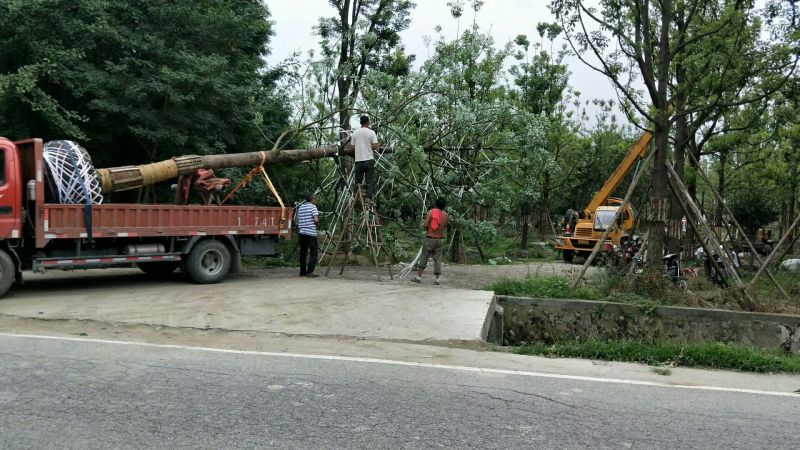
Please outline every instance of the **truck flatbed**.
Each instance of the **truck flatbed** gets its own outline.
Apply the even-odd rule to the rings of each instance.
[[[285,220],[281,223],[282,208],[273,207],[239,206],[166,205],[162,204],[112,204],[94,204],[91,208],[91,226],[92,238],[153,237],[248,235],[277,235],[288,238],[291,233],[291,209],[287,209]],[[41,232],[41,244],[36,247],[44,247],[50,240],[88,238],[88,230],[85,218],[86,205],[44,204],[43,208]]]

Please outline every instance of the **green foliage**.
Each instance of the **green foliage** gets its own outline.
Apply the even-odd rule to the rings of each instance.
[[[800,357],[790,354],[771,353],[737,345],[718,343],[685,344],[663,343],[648,343],[631,340],[616,340],[610,341],[588,340],[559,342],[551,345],[537,343],[520,347],[515,350],[518,354],[595,359],[601,360],[639,362],[651,365],[665,365],[719,369],[730,369],[751,372],[774,373],[800,373]]]
[[[602,294],[594,288],[590,287],[585,284],[580,284],[577,288],[572,288],[572,283],[567,278],[556,276],[551,276],[547,277],[528,277],[522,280],[516,279],[505,279],[496,282],[487,287],[487,290],[492,290],[498,295],[521,296],[527,297],[542,298],[573,299],[596,300],[602,298]]]
[[[749,235],[754,236],[757,229],[764,227],[775,221],[778,217],[780,213],[780,205],[777,200],[762,189],[755,189],[751,187],[748,189],[743,189],[734,195],[729,205],[731,211],[744,229]]]
[[[270,136],[285,126],[286,105],[274,91],[277,73],[264,70],[264,59],[272,29],[267,8],[258,0],[231,2],[182,0],[169,2],[117,2],[102,0],[7,0],[0,7],[0,135],[16,138],[34,137],[79,139],[99,165],[149,162],[178,154],[257,150],[266,144],[259,130]]]

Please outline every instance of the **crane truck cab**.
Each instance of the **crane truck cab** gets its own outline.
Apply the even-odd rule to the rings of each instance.
[[[622,199],[610,198],[607,205],[597,207],[591,218],[585,217],[578,222],[570,236],[561,236],[556,238],[556,248],[562,251],[564,262],[572,262],[574,256],[588,257],[603,232],[611,226],[615,215],[622,203]],[[624,244],[634,226],[635,218],[635,210],[629,203],[618,219],[618,223],[610,233],[606,241],[619,245]]]
[[[638,161],[642,159],[652,139],[651,132],[645,132],[629,151],[623,160],[583,211],[583,215],[578,221],[571,233],[556,237],[556,249],[561,251],[564,262],[571,263],[575,255],[588,257],[604,232],[613,225],[612,221],[617,211],[623,204],[623,200],[611,196]],[[635,209],[628,203],[606,240],[615,245],[622,245],[629,236],[635,225]]]

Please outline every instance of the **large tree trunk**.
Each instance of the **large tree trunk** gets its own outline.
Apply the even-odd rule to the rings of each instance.
[[[659,122],[656,126],[655,134],[655,162],[653,180],[652,215],[648,235],[648,264],[655,266],[660,265],[664,253],[665,235],[665,223],[669,211],[667,206],[669,193],[666,167],[667,159],[669,125],[665,110],[660,115]]]
[[[790,164],[790,182],[789,191],[788,210],[784,218],[784,224],[785,222],[784,230],[789,227],[796,214],[796,209],[798,201],[797,197],[798,187],[798,162],[795,158],[791,158],[792,164]],[[790,237],[791,246],[794,247],[795,239],[799,231],[795,229]],[[793,156],[799,154],[798,149],[795,149]],[[793,254],[794,253],[793,248],[787,250]]]
[[[118,192],[151,185],[176,178],[180,175],[190,174],[201,168],[220,169],[234,167],[252,167],[261,164],[277,164],[332,157],[337,155],[353,156],[354,148],[351,144],[341,149],[337,146],[332,146],[308,149],[254,152],[211,155],[186,155],[159,162],[144,165],[97,169],[104,193]],[[393,150],[387,147],[383,152],[390,152]]]
[[[698,177],[697,172],[701,169],[695,161],[700,161],[700,149],[694,136],[689,136],[688,138],[687,151],[691,153],[694,157],[689,160],[690,165],[695,174],[687,179],[686,178],[687,189],[692,199],[696,204],[701,204],[697,200],[697,181]],[[694,243],[695,239],[694,231],[691,226],[687,226],[686,231],[686,240],[689,251],[691,252],[695,247]]]
[[[529,227],[530,229],[529,218],[530,217],[529,210],[530,209],[526,201],[522,208],[521,215],[522,224],[521,222],[521,236],[520,249],[527,249],[528,245],[529,237]]]
[[[727,152],[722,150],[719,157],[719,163],[717,168],[718,184],[718,191],[724,202],[726,183],[726,174]],[[714,223],[716,227],[723,227],[723,213],[724,207],[722,203],[718,201],[716,207],[714,219]]]
[[[669,0],[661,0],[660,30],[658,46],[658,71],[652,71],[657,73],[658,77],[656,97],[653,102],[658,109],[654,134],[655,146],[653,182],[652,215],[648,235],[648,263],[653,266],[659,266],[664,253],[665,235],[665,224],[669,213],[668,204],[669,192],[666,166],[670,131],[668,92],[670,73],[670,32],[672,24],[672,10],[673,2]]]
[[[684,178],[684,152],[688,139],[688,118],[685,113],[686,93],[686,66],[682,63],[680,54],[684,53],[683,46],[685,42],[686,29],[684,5],[678,2],[676,13],[676,25],[678,32],[678,55],[676,59],[675,71],[676,91],[675,97],[676,123],[674,153],[674,168],[682,182]],[[681,249],[683,210],[677,202],[676,193],[672,192],[667,244],[667,253],[679,253]]]
[[[451,241],[451,260],[455,263],[463,263],[464,259],[464,253],[461,244],[462,237],[459,229],[453,229],[452,233],[448,233],[450,237]]]
[[[352,78],[352,72],[350,68],[352,61],[353,42],[354,37],[350,29],[356,25],[351,20],[351,0],[342,0],[338,8],[341,31],[340,51],[337,66],[338,77],[337,82],[337,104],[339,120],[339,135],[340,143],[344,143],[347,138],[350,127],[350,109],[352,102],[351,94]],[[346,188],[345,181],[353,166],[353,162],[348,158],[339,159],[339,166],[341,174],[343,188]],[[358,8],[358,4],[352,7]],[[353,16],[358,12],[354,11]]]

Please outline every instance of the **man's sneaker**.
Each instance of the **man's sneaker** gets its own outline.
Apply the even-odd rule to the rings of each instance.
[[[306,277],[311,278],[315,278],[319,277],[319,275],[312,273],[308,273],[310,274],[305,275]]]
[[[412,280],[416,283],[421,283],[421,277],[417,276]]]
[[[441,284],[439,279],[438,278],[434,280],[434,285],[439,286]]]

